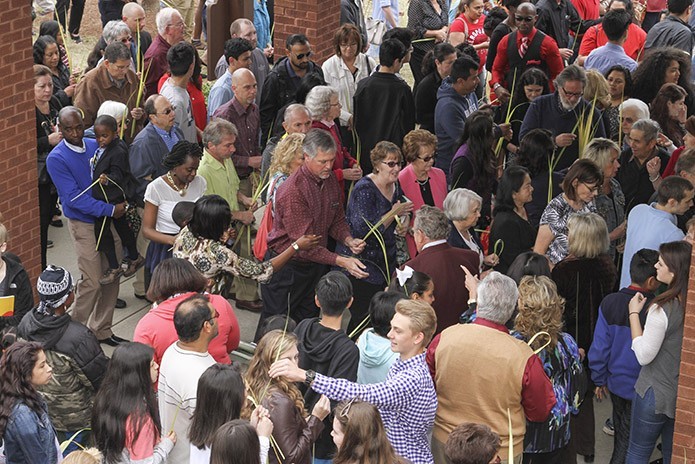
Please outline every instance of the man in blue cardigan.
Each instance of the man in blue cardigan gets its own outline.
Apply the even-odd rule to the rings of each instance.
[[[125,203],[114,205],[92,198],[90,186],[92,182],[91,163],[99,144],[95,140],[83,138],[84,125],[80,110],[69,105],[60,111],[58,120],[63,139],[49,154],[46,164],[50,176],[57,188],[77,257],[77,262],[82,278],[78,284],[78,290],[72,315],[75,320],[86,325],[93,331],[100,342],[115,346],[126,340],[114,335],[111,329],[114,308],[119,288],[119,281],[103,286],[99,284],[99,279],[108,267],[106,260],[96,249],[96,240],[93,229],[95,219],[101,216],[120,217],[125,214]],[[114,235],[118,255],[122,249],[117,234]]]

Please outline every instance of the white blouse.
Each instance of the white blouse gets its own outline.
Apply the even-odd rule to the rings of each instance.
[[[358,70],[354,77],[342,59],[336,55],[331,56],[322,66],[322,69],[326,83],[339,92],[339,101],[342,106],[340,117],[340,122],[343,126],[347,125],[349,120],[352,115],[353,102],[353,98],[359,81],[369,76],[376,68],[376,62],[362,52],[356,57],[355,66]]]

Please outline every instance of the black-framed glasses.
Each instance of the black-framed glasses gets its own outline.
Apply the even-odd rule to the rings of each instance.
[[[206,320],[212,323],[212,321],[219,318],[219,313],[216,308],[215,310],[214,308],[215,313],[213,314],[215,315]]]
[[[382,161],[382,163],[386,165],[390,168],[393,168],[397,166],[401,166],[401,162],[397,161],[393,161],[385,162],[387,161]]]
[[[168,108],[161,112],[157,112],[156,114],[159,114],[168,115],[175,111],[176,110],[176,106],[170,106],[172,107]]]
[[[309,58],[311,57],[313,53],[312,51],[308,51],[308,52],[300,54],[297,54],[296,57],[299,60],[306,58],[304,57]]]
[[[578,98],[583,96],[583,92],[576,93],[574,92],[568,92],[564,87],[560,87],[565,94],[569,97],[574,97]]]
[[[418,156],[418,159],[422,160],[423,162],[427,163],[436,159],[436,154],[432,154],[434,155],[431,155],[423,157]]]
[[[515,15],[515,21],[518,22],[531,22],[535,19],[534,16],[523,16]]]

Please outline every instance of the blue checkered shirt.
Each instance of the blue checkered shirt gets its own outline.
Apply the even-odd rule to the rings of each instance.
[[[342,379],[331,378],[317,373],[311,388],[333,400],[339,400],[357,398],[375,405],[380,411],[389,440],[398,454],[416,464],[433,464],[428,435],[433,426],[437,407],[437,398],[433,382],[425,362],[424,353],[404,361],[398,358],[389,370],[386,381],[375,384],[358,384]]]

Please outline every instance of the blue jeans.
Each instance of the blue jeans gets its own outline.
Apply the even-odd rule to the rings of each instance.
[[[648,463],[659,436],[661,435],[664,464],[670,464],[672,451],[674,427],[675,420],[664,415],[655,413],[655,399],[653,390],[650,388],[645,392],[644,399],[637,393],[632,404],[632,413],[630,431],[630,441],[627,456],[627,464],[641,464]]]
[[[332,464],[333,460],[331,459],[313,459],[313,464]]]

